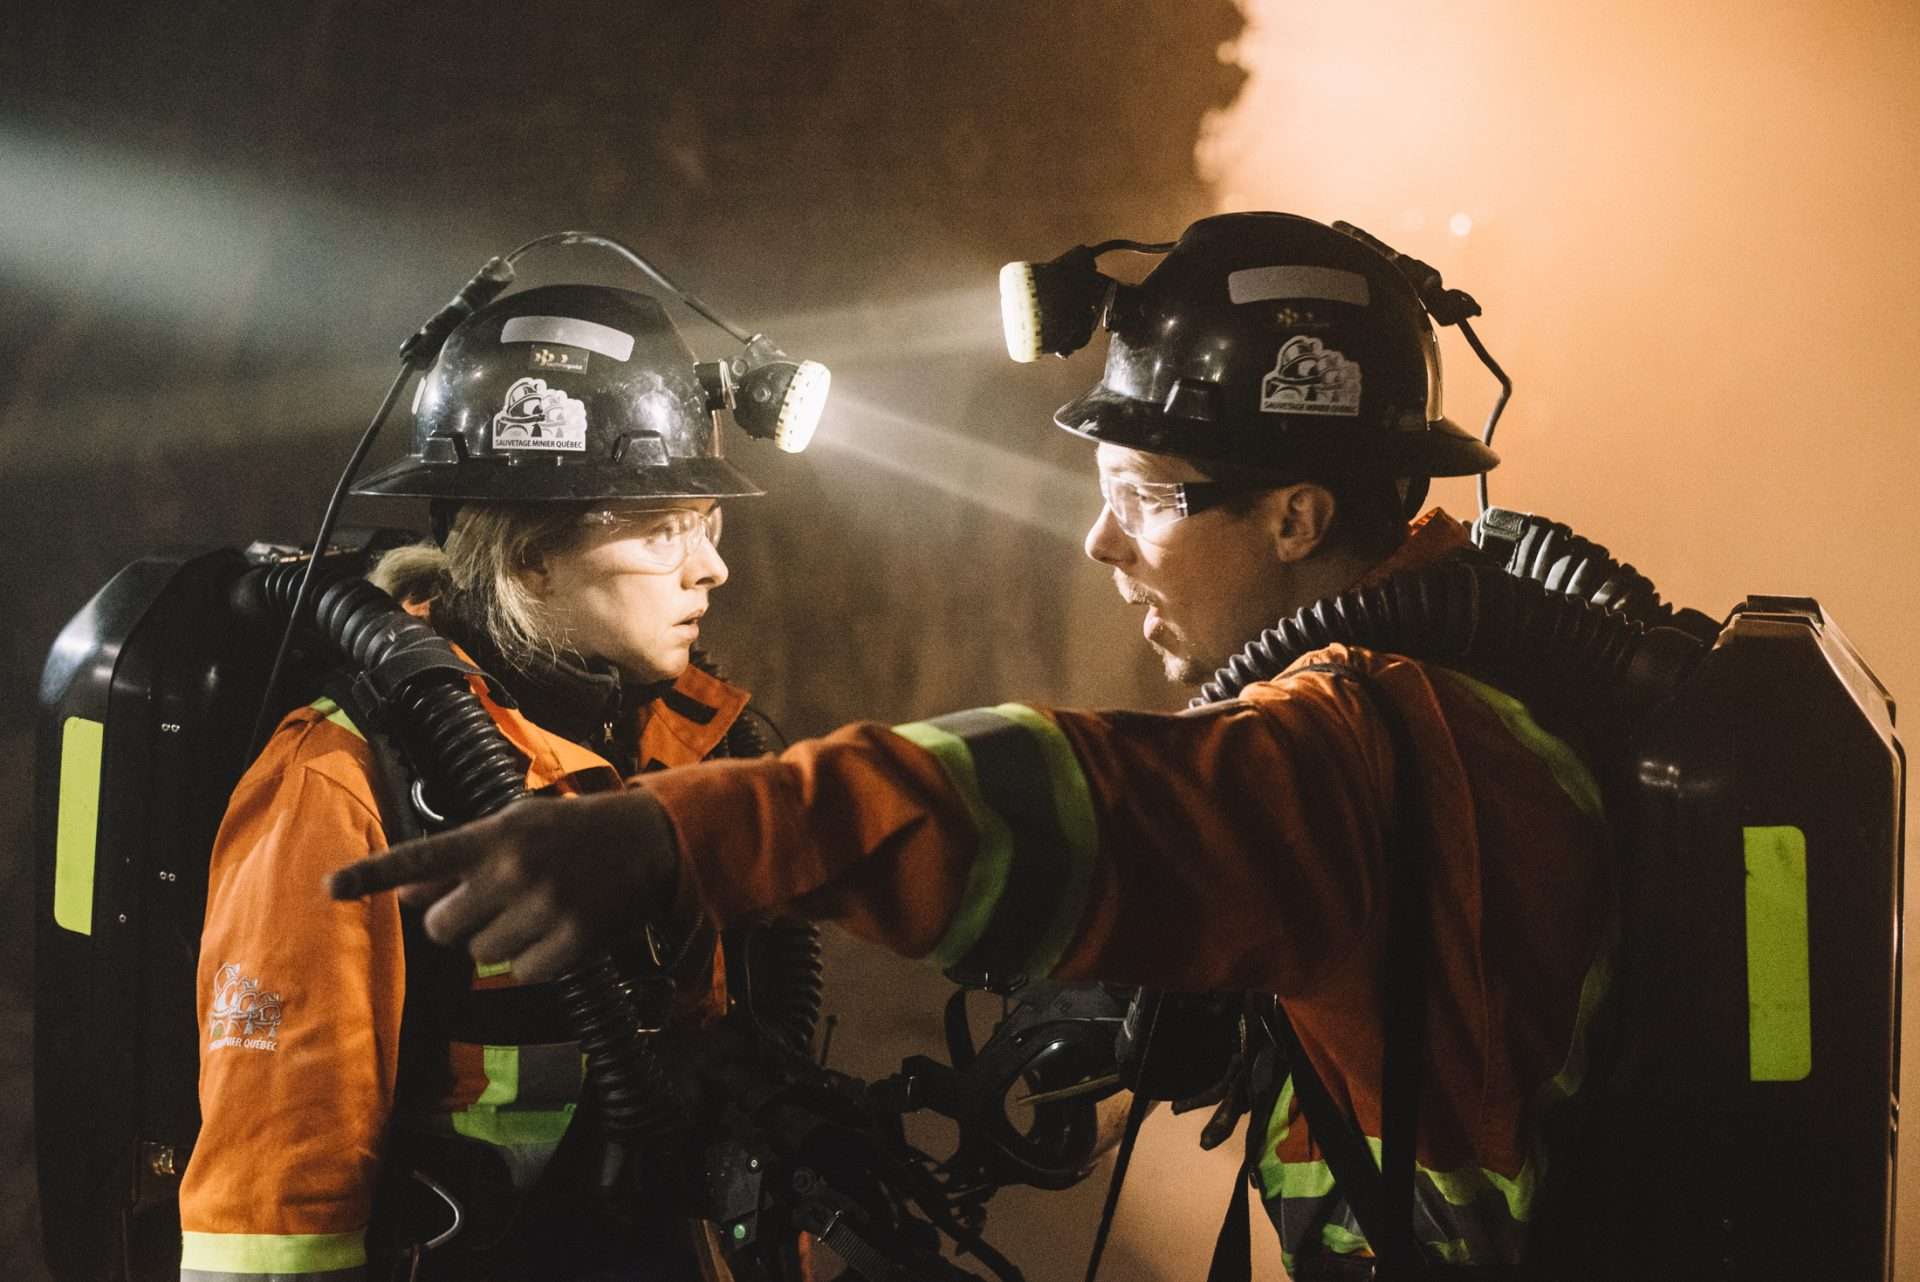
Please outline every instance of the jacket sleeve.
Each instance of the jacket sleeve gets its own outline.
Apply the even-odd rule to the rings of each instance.
[[[770,760],[717,763],[648,777],[679,838],[684,882],[721,921],[791,909],[830,921],[902,953],[989,976],[1088,978],[1190,990],[1255,988],[1284,994],[1312,984],[1343,961],[1374,912],[1384,816],[1391,814],[1392,750],[1376,716],[1350,684],[1308,672],[1251,690],[1246,699],[1186,715],[1047,711],[1009,703],[904,726],[853,725]],[[1433,693],[1416,666],[1401,662],[1383,673],[1424,733],[1437,725]]]
[[[182,1276],[189,1282],[227,1282],[238,1279],[358,1279],[365,1269],[365,1238],[381,1138],[392,1110],[404,977],[398,908],[391,894],[353,903],[333,903],[320,890],[326,872],[386,844],[361,761],[365,750],[346,730],[322,722],[283,729],[235,793],[216,842],[197,982],[201,1027],[200,1099],[204,1123],[181,1188]]]

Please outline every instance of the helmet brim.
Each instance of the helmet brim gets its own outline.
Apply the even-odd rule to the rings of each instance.
[[[766,491],[722,458],[677,459],[665,465],[626,469],[570,465],[547,456],[508,466],[473,467],[450,463],[424,463],[417,458],[404,459],[357,483],[350,492],[357,496],[418,498],[510,502],[578,502],[688,498],[729,498],[762,496]]]
[[[1274,414],[1257,423],[1218,423],[1172,416],[1158,405],[1097,386],[1057,409],[1053,419],[1059,427],[1091,441],[1203,461],[1256,463],[1286,472],[1305,469],[1351,472],[1357,469],[1394,476],[1448,477],[1479,474],[1499,465],[1499,456],[1470,432],[1446,418],[1427,422],[1419,429],[1399,431],[1369,430],[1341,417]]]

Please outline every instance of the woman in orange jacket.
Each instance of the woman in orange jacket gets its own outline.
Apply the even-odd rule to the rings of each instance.
[[[443,954],[408,946],[418,929],[393,903],[314,907],[312,890],[328,872],[387,846],[391,821],[381,759],[348,712],[326,697],[287,715],[235,791],[215,847],[200,964],[202,1130],[182,1185],[183,1279],[381,1278],[389,1264],[445,1278],[699,1278],[705,1239],[665,1217],[621,1224],[591,1207],[582,1144],[563,1145],[583,1091],[582,1055],[548,985],[519,985],[509,967],[446,967]],[[528,791],[562,796],[612,790],[638,772],[761,750],[743,715],[748,695],[698,667],[693,650],[712,592],[726,582],[720,499],[761,492],[720,457],[715,423],[686,348],[652,298],[606,289],[563,285],[513,294],[474,316],[449,338],[416,403],[415,450],[355,492],[432,498],[438,543],[390,551],[370,577],[449,639],[482,671],[471,685],[506,740],[525,757]],[[716,1013],[725,1006],[724,965],[714,930],[692,919],[664,943],[681,1017]],[[417,1249],[458,1221],[460,1230],[442,1247]]]

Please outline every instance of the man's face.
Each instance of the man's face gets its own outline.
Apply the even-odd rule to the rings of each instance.
[[[1147,641],[1160,653],[1169,680],[1200,685],[1260,628],[1272,623],[1288,603],[1290,575],[1276,543],[1272,504],[1263,499],[1244,512],[1216,506],[1184,518],[1147,517],[1137,538],[1123,531],[1111,506],[1105,506],[1084,539],[1087,556],[1112,568],[1117,589],[1128,602],[1148,606],[1142,628]],[[1184,459],[1101,444],[1095,457],[1103,484],[1204,482],[1204,473]]]

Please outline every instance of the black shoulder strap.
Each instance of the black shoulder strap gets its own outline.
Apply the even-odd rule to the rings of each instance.
[[[1377,1257],[1376,1278],[1383,1282],[1421,1276],[1428,1262],[1413,1232],[1415,1154],[1419,1101],[1425,1069],[1426,971],[1430,935],[1425,844],[1419,840],[1425,812],[1411,735],[1396,705],[1370,674],[1346,664],[1324,663],[1304,668],[1352,682],[1365,693],[1388,731],[1394,752],[1394,814],[1384,838],[1384,892],[1388,933],[1383,1009],[1385,1036],[1382,1078],[1382,1158],[1378,1168],[1358,1123],[1338,1108],[1304,1052],[1280,1002],[1272,1002],[1262,1013],[1293,1082],[1296,1097],[1340,1191]],[[1254,1133],[1264,1121],[1258,1109],[1249,1114],[1248,1159],[1236,1179],[1234,1194],[1218,1243],[1208,1282],[1237,1282],[1251,1271],[1242,1229],[1237,1243],[1228,1240],[1246,1220],[1243,1185],[1259,1155]]]

